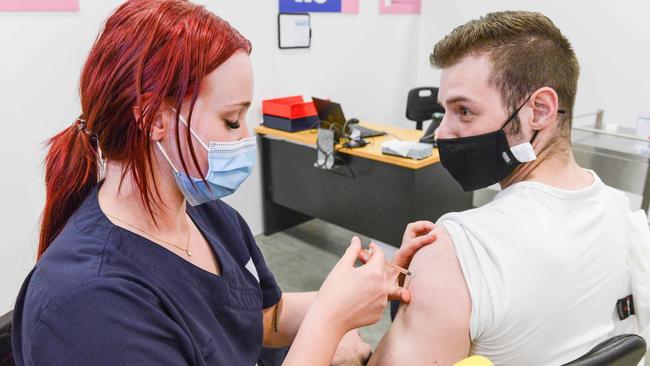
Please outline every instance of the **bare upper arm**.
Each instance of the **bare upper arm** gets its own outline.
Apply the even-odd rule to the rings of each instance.
[[[443,226],[437,226],[438,238],[433,244],[425,246],[415,255],[409,268],[413,274],[405,284],[411,293],[411,302],[407,305],[402,305],[391,327],[379,344],[369,365],[450,365],[460,360],[468,355],[470,346],[469,331],[469,323],[471,308],[470,297],[455,251],[454,245]]]

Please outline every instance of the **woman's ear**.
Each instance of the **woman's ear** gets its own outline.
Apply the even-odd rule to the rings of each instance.
[[[170,123],[173,116],[171,111],[161,105],[161,110],[158,111],[155,116],[151,128],[150,137],[152,141],[160,141],[169,135],[170,130],[169,129],[172,124]]]
[[[148,121],[144,122],[144,118],[152,118],[148,133],[152,141],[160,141],[170,134],[168,129],[172,124],[170,123],[174,117],[172,108],[170,108],[164,101],[159,105],[159,109],[155,116],[148,116],[148,109],[152,100],[153,96],[151,93],[145,93],[140,99],[141,103],[140,105],[136,104],[133,108],[133,112],[135,119],[139,124],[138,128],[145,131],[147,128]]]
[[[557,113],[558,109],[558,97],[556,91],[549,87],[542,87],[533,93],[530,103],[532,104],[533,110],[533,117],[531,123],[531,128],[538,131],[545,129],[551,125],[555,125],[558,121],[558,117]]]

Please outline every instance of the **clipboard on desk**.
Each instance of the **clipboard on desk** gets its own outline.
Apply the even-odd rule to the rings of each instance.
[[[310,14],[306,13],[278,13],[278,48],[283,49],[310,48],[311,42],[311,31]]]

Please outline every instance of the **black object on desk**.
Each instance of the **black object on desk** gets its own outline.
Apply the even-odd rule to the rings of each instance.
[[[360,148],[365,146],[368,144],[366,140],[362,139],[358,139],[356,140],[350,140],[343,144],[345,145],[342,145],[346,148]]]
[[[441,113],[434,113],[432,116],[432,121],[431,123],[425,132],[423,137],[418,141],[422,143],[427,143],[433,145],[433,147],[437,147],[435,132],[438,127],[439,127],[443,117],[445,115]]]
[[[313,128],[317,125],[318,121],[318,117],[314,116],[308,116],[300,118],[294,119],[285,118],[266,114],[263,115],[264,125],[268,127],[277,129],[289,132],[295,132]]]
[[[346,120],[340,104],[328,100],[312,97],[313,102],[318,114],[320,121],[328,127],[332,127],[337,132],[337,140],[342,137],[347,137],[351,134],[353,129],[358,130],[361,138],[365,138],[385,135],[385,132],[374,130],[360,126],[358,126],[359,120],[355,118],[349,120]]]

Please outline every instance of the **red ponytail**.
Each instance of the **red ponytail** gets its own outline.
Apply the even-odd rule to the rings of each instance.
[[[38,253],[39,258],[51,242],[59,233],[72,213],[78,208],[82,201],[97,182],[98,176],[98,156],[93,138],[78,119],[76,124],[67,128],[49,140],[48,144],[50,148],[45,160],[46,171],[45,178],[47,197],[40,234]]]
[[[165,102],[177,109],[176,128],[182,103],[187,96],[191,99],[187,123],[191,124],[192,111],[204,77],[224,62],[239,49],[250,53],[250,43],[225,21],[200,6],[181,0],[130,0],[121,5],[109,18],[91,50],[81,75],[80,86],[82,114],[87,122],[87,130],[75,124],[49,140],[50,149],[45,160],[46,200],[41,227],[38,254],[39,258],[60,232],[67,221],[98,181],[98,163],[97,144],[106,160],[121,162],[139,189],[141,199],[150,216],[155,219],[153,208],[159,197],[155,186],[149,188],[148,179],[152,171],[150,131],[161,106]],[[187,133],[187,140],[193,163],[200,170],[191,142],[191,137]],[[187,171],[187,167],[180,152],[182,168]],[[135,109],[141,112],[135,119]]]

